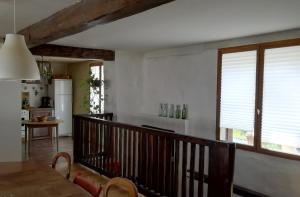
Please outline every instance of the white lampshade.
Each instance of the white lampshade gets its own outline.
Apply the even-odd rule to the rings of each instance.
[[[40,80],[40,75],[36,60],[35,59],[29,50],[26,45],[25,40],[23,35],[13,34],[7,34],[4,44],[0,51],[0,80]]]

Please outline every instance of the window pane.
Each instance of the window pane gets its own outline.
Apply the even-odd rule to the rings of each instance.
[[[223,54],[222,59],[222,65],[221,96],[221,103],[220,122],[221,134],[220,139],[248,145],[253,145],[254,131],[255,92],[256,82],[256,58],[257,50],[252,51],[240,52],[235,53]]]
[[[91,74],[94,78],[96,81],[96,79],[99,80],[100,72],[100,66],[92,66],[91,69]]]
[[[104,113],[104,85],[103,81],[104,77],[104,70],[103,66],[92,66],[91,69],[91,78],[92,80],[90,88],[90,112],[94,114]]]
[[[101,83],[101,96],[100,94],[101,100],[101,113],[104,113],[104,83]],[[100,67],[101,71],[101,80],[104,80],[104,66],[102,66]]]
[[[299,92],[300,84],[300,46],[295,46],[291,47],[287,47],[272,49],[267,49],[265,52],[265,56],[263,94],[262,129],[262,147],[270,150],[283,152],[300,155],[300,90]]]

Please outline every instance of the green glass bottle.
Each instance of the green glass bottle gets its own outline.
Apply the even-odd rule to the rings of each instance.
[[[176,105],[176,119],[180,119],[181,117],[181,105]]]
[[[182,119],[187,119],[188,117],[188,108],[187,104],[183,104],[182,115]]]
[[[169,118],[174,118],[174,113],[175,109],[174,108],[174,104],[170,104],[169,114]]]

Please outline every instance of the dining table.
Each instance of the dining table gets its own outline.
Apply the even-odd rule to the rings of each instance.
[[[59,124],[63,122],[63,120],[56,119],[56,120],[45,121],[41,122],[36,122],[28,120],[26,120],[22,121],[22,123],[25,127],[25,152],[27,152],[29,156],[30,152],[30,146],[32,138],[33,133],[33,129],[38,128],[55,128],[56,147],[57,153],[59,150],[59,144],[58,140],[59,140],[58,136],[59,136],[58,132],[59,128]],[[52,139],[52,131],[51,133],[51,141]]]
[[[68,180],[56,171],[46,164],[38,163],[34,161],[22,161],[20,162],[8,162],[0,163],[0,197],[86,197],[90,196],[87,192],[74,184]]]

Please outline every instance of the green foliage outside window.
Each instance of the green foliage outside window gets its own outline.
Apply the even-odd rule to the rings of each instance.
[[[104,80],[101,80],[97,77],[90,71],[89,72],[89,78],[85,80],[82,80],[80,84],[80,87],[85,93],[82,99],[83,100],[81,106],[83,109],[91,114],[97,114],[101,113],[101,102],[105,101],[104,100],[104,98],[101,98],[100,92],[101,88],[101,86],[105,84]],[[96,95],[100,95],[100,101],[98,105],[95,101]]]
[[[247,140],[247,131],[238,129],[233,129],[233,139],[237,139],[245,141]]]
[[[248,132],[244,130],[238,129],[233,129],[233,139],[245,141],[249,140],[247,138]],[[281,151],[282,149],[282,145],[278,144],[270,143],[263,142],[262,145],[263,148],[270,150],[277,151]]]

